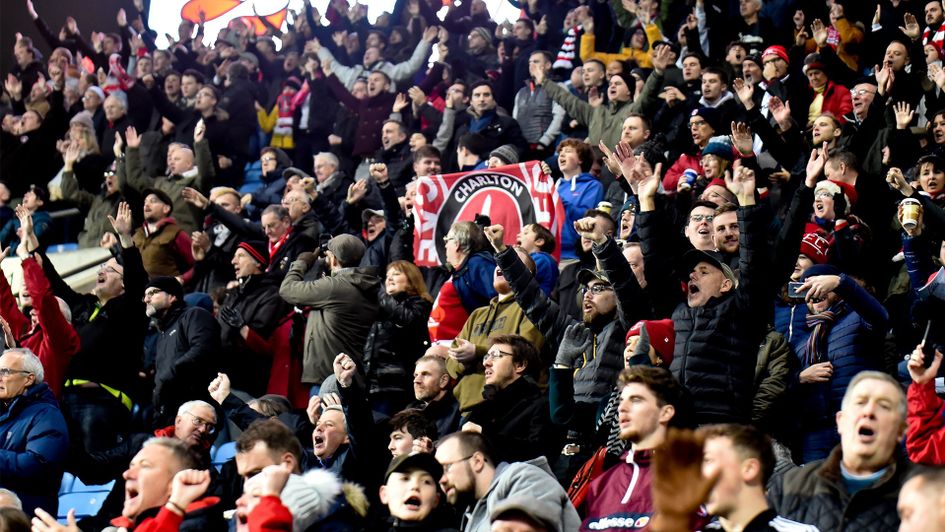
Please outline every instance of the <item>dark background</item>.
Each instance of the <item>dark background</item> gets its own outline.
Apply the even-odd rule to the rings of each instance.
[[[80,33],[87,39],[91,31],[118,32],[116,17],[118,10],[124,6],[129,20],[138,15],[131,0],[34,0],[34,6],[37,12],[54,34],[58,34],[58,30],[63,26],[66,16],[70,15],[76,19]],[[48,58],[51,49],[40,35],[27,11],[25,0],[0,0],[0,70],[5,76],[15,64],[13,53],[16,31],[32,38],[35,46],[40,50],[44,58]]]

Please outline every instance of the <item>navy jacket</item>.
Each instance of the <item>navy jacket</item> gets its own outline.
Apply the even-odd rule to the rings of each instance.
[[[12,490],[20,497],[26,515],[33,515],[35,508],[40,507],[55,516],[58,510],[58,492],[68,452],[69,442],[67,427],[56,400],[47,384],[42,383],[31,387],[11,401],[9,405],[0,404],[0,487]]]

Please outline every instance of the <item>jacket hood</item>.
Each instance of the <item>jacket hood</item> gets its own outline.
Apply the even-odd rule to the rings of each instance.
[[[332,277],[344,278],[356,286],[362,293],[375,295],[381,285],[381,281],[377,274],[377,270],[373,267],[367,266],[365,267],[359,267],[343,268],[332,273]]]

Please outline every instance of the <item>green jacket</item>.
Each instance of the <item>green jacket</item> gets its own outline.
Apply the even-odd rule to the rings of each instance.
[[[126,172],[119,175],[119,183],[122,190],[127,186],[140,193],[152,187],[165,193],[173,200],[173,217],[180,228],[189,234],[202,227],[203,211],[186,202],[181,193],[184,188],[193,188],[204,194],[208,193],[210,186],[210,180],[214,175],[213,161],[209,148],[209,142],[205,139],[195,144],[195,157],[196,167],[182,175],[149,177],[144,174],[139,148],[128,148],[126,156]]]
[[[790,344],[784,336],[776,331],[770,330],[764,339],[758,354],[755,371],[755,392],[752,408],[752,421],[757,425],[767,427],[777,427],[784,409],[792,369],[796,365],[794,352]]]
[[[548,79],[543,82],[542,87],[554,101],[563,106],[569,115],[583,125],[587,126],[589,131],[588,137],[590,145],[596,149],[601,140],[610,148],[616,145],[620,139],[623,122],[630,114],[637,113],[651,115],[656,112],[659,102],[657,96],[663,81],[663,74],[654,71],[648,78],[637,101],[629,102],[609,102],[605,105],[594,107],[573,94],[567,89]]]
[[[544,341],[543,336],[525,315],[522,309],[512,296],[501,302],[498,296],[490,300],[489,305],[475,309],[469,316],[457,338],[468,340],[476,346],[476,360],[468,366],[451,359],[447,359],[447,368],[451,377],[460,379],[452,391],[460,404],[460,412],[467,412],[474,406],[483,401],[484,371],[482,360],[489,347],[489,336],[496,334],[516,334],[524,337],[540,350]]]
[[[62,173],[61,186],[61,191],[64,199],[74,202],[81,210],[87,210],[83,228],[78,237],[79,246],[83,248],[98,247],[104,234],[113,230],[107,216],[116,214],[118,205],[123,198],[119,192],[107,197],[103,194],[93,194],[80,188],[73,172],[67,171]],[[120,171],[123,165],[119,165],[119,173]]]

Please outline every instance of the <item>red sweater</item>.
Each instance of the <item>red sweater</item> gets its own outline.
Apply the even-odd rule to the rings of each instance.
[[[42,362],[45,374],[44,380],[49,386],[56,397],[60,397],[65,373],[70,360],[80,349],[80,339],[74,328],[65,318],[60,310],[59,304],[41,267],[34,258],[30,257],[22,261],[25,286],[31,297],[33,306],[38,314],[39,326],[33,330],[30,317],[23,314],[17,306],[6,277],[0,274],[0,313],[9,323],[14,337],[21,346],[30,349]]]
[[[267,394],[275,394],[287,397],[293,406],[297,408],[306,408],[309,397],[309,388],[303,385],[301,381],[302,371],[302,363],[301,354],[293,357],[290,340],[293,312],[281,319],[278,326],[273,332],[268,339],[262,337],[250,327],[246,340],[247,346],[254,352],[262,356],[271,356],[272,360],[267,388]]]
[[[908,421],[907,444],[908,455],[911,461],[927,465],[941,466],[945,465],[945,402],[935,394],[934,380],[924,385],[911,384],[908,389],[907,397],[908,401]]]

